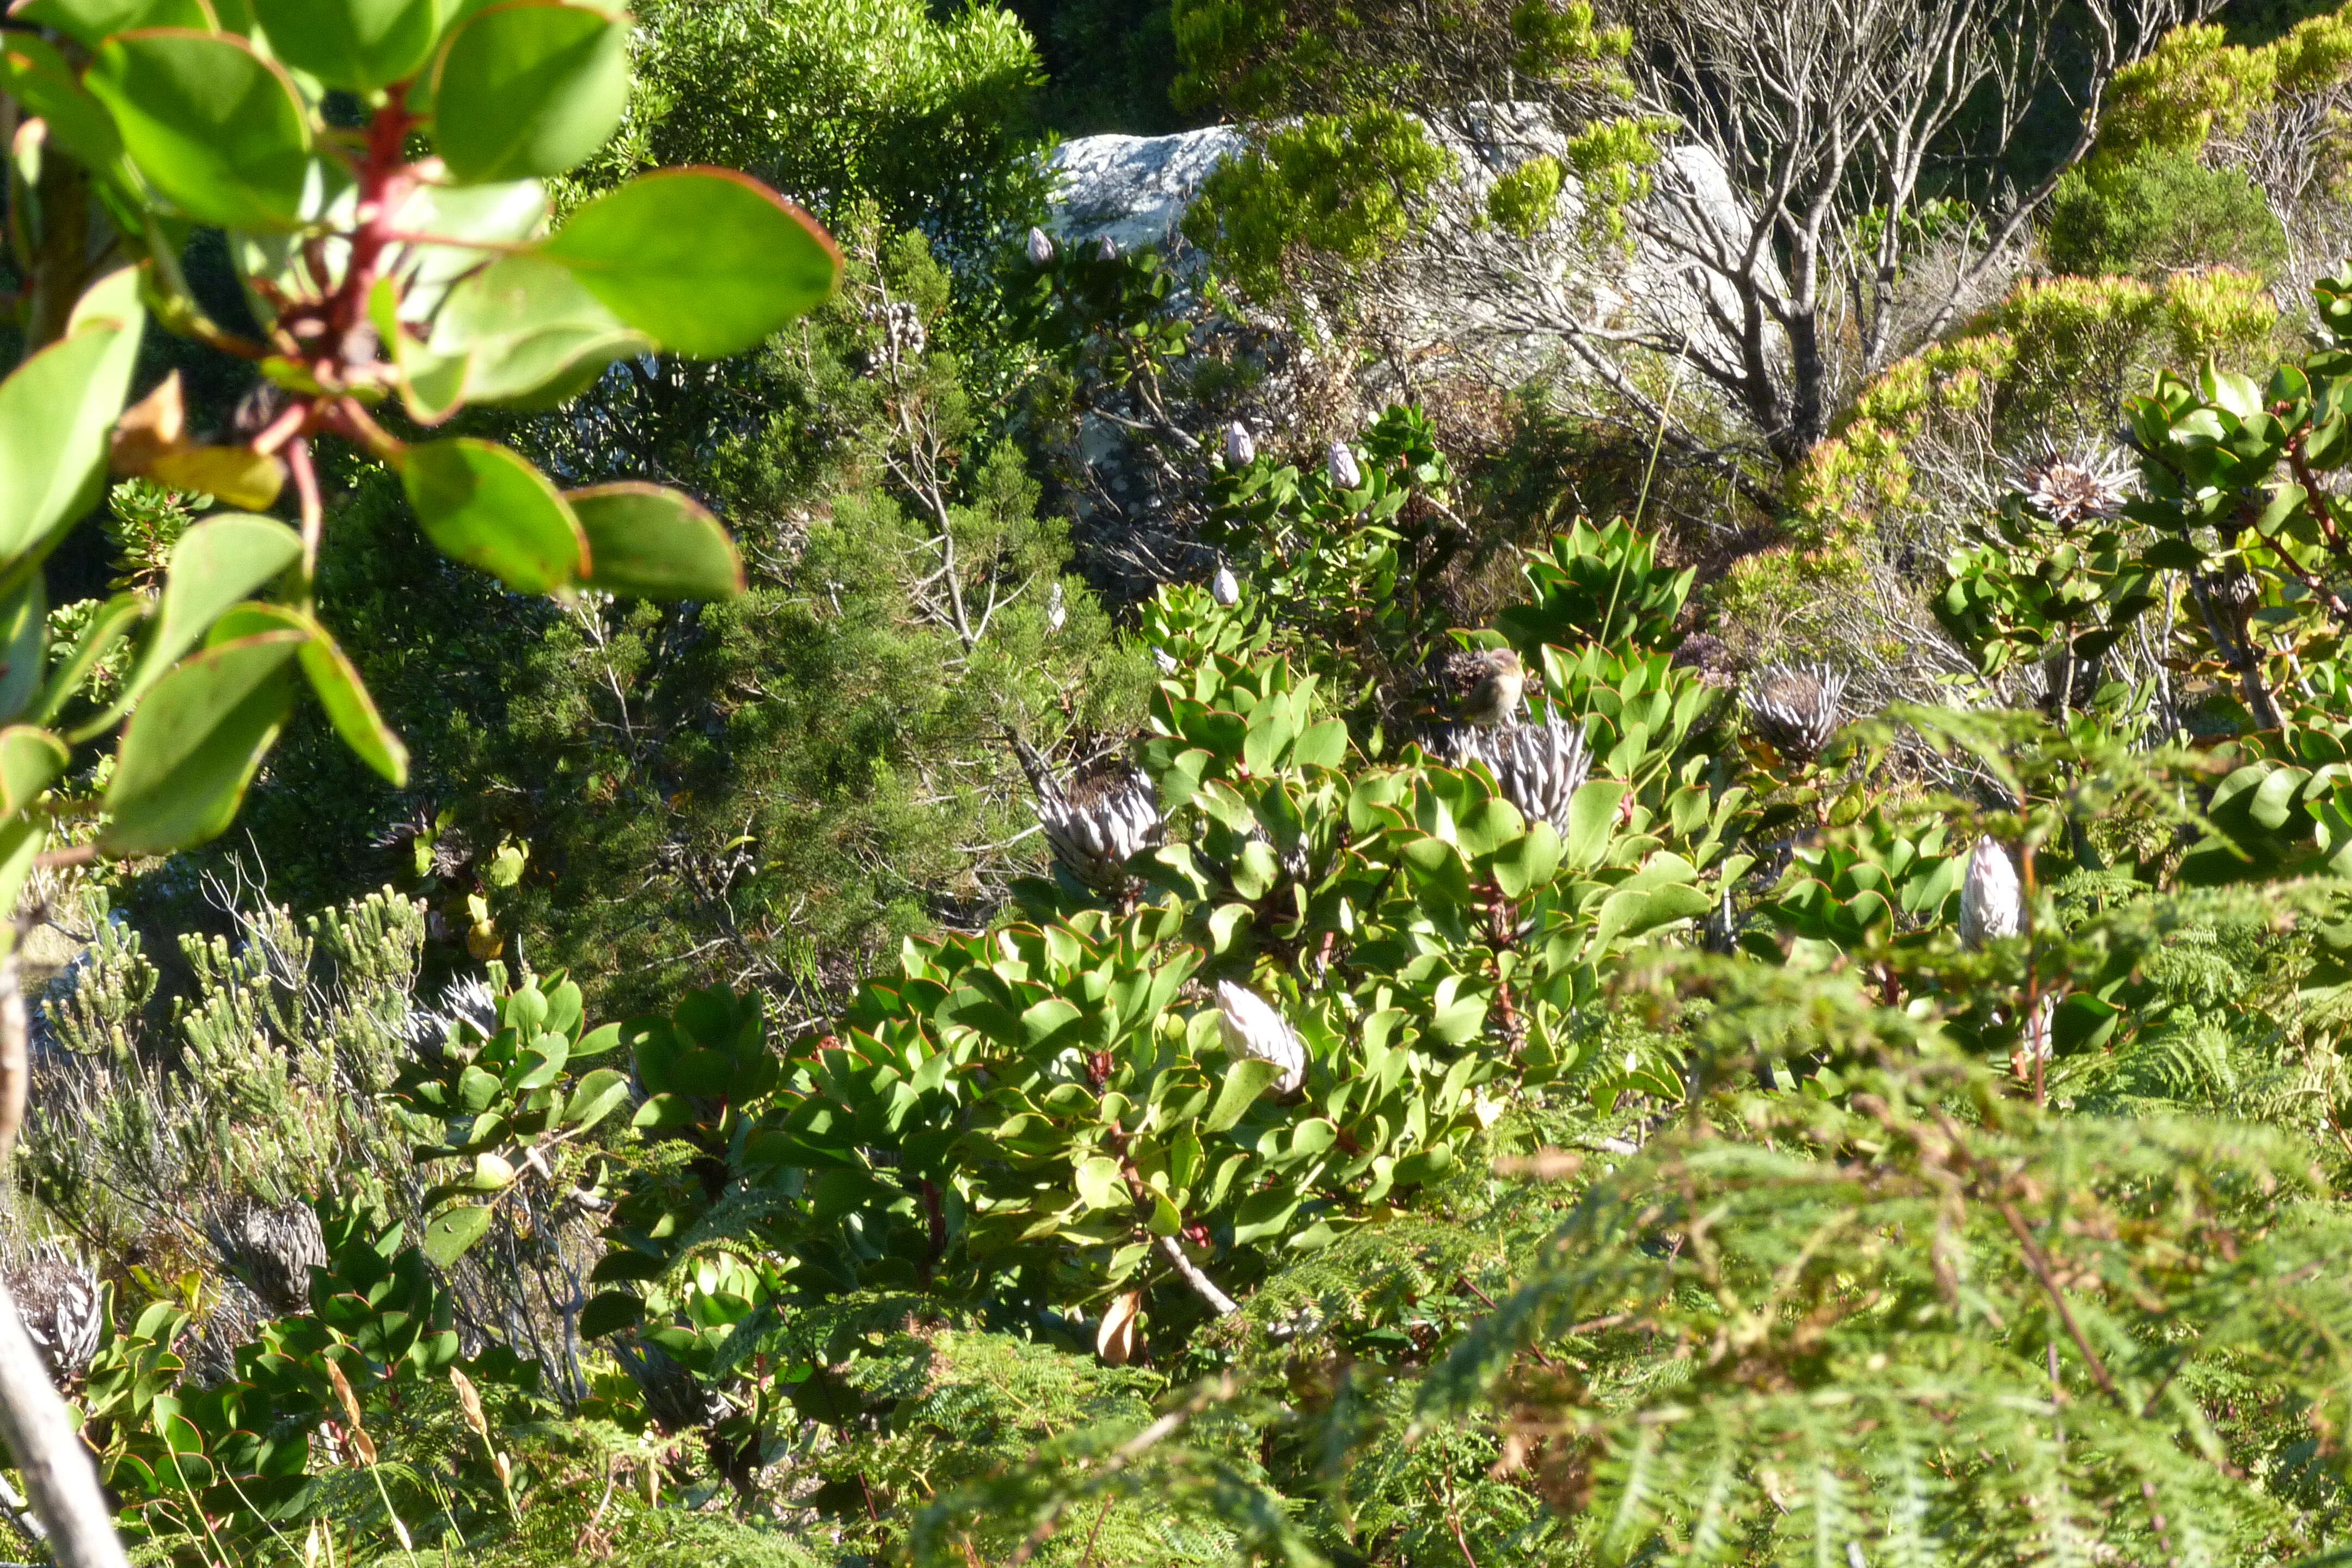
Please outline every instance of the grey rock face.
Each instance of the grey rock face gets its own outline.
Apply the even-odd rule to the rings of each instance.
[[[1160,137],[1107,134],[1076,139],[1059,145],[1047,164],[1057,178],[1054,227],[1072,242],[1110,241],[1123,253],[1149,245],[1167,251],[1178,238],[1181,223],[1210,172],[1244,145],[1240,132],[1229,127],[1215,127]]]

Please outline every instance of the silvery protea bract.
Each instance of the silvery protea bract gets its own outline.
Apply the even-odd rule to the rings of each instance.
[[[1029,232],[1026,244],[1027,256],[1033,265],[1039,268],[1048,266],[1054,258],[1055,249],[1052,240],[1041,228],[1033,226]]]
[[[1237,579],[1229,567],[1220,564],[1209,585],[1213,598],[1219,606],[1232,607],[1237,605],[1240,595]]]
[[[1041,783],[1036,814],[1057,860],[1086,887],[1110,897],[1121,893],[1128,884],[1127,861],[1137,852],[1160,844],[1164,825],[1150,780],[1122,763],[1079,776],[1065,787]]]
[[[1971,950],[1981,949],[1989,941],[2018,935],[2023,925],[2023,900],[2018,871],[2009,853],[1990,837],[1981,837],[1970,854],[1962,886],[1959,924],[1960,940]]]
[[[1351,490],[1361,488],[1363,481],[1360,469],[1353,452],[1345,442],[1336,440],[1330,443],[1327,458],[1327,472],[1331,484],[1336,489]]]
[[[24,1325],[58,1384],[73,1384],[86,1373],[99,1348],[100,1330],[99,1281],[95,1270],[52,1240],[44,1239],[5,1268],[5,1277]]]
[[[1116,240],[1112,237],[1105,236],[1098,241],[1097,255],[1099,259],[1105,261],[1113,261],[1118,259],[1119,252]]]
[[[1839,707],[1848,678],[1822,664],[1808,666],[1770,666],[1759,672],[1743,693],[1743,704],[1756,731],[1786,759],[1807,763],[1818,758],[1839,726]]]
[[[1254,990],[1230,981],[1222,981],[1216,986],[1223,1036],[1228,1054],[1235,1058],[1260,1060],[1275,1065],[1278,1075],[1273,1087],[1283,1095],[1294,1092],[1304,1083],[1307,1055],[1297,1034],[1282,1015]]]
[[[1473,763],[1484,763],[1503,794],[1529,823],[1543,820],[1563,834],[1567,831],[1570,802],[1589,776],[1592,760],[1580,725],[1554,715],[1540,722],[1497,728],[1466,726],[1452,729],[1444,738],[1445,755],[1452,765],[1467,768]]]
[[[1254,439],[1246,427],[1239,421],[1229,423],[1224,435],[1224,456],[1229,468],[1245,468],[1254,462],[1256,455]]]

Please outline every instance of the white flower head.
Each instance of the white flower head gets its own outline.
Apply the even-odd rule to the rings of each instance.
[[[1027,256],[1033,265],[1041,268],[1050,265],[1055,256],[1055,247],[1052,240],[1041,228],[1033,226],[1029,232],[1026,244]]]
[[[2112,519],[2119,514],[2131,495],[2136,476],[2128,461],[2114,451],[2069,452],[2052,444],[2011,471],[2011,481],[2036,510],[2063,526]]]
[[[1294,1029],[1281,1014],[1254,990],[1231,981],[1220,981],[1216,987],[1222,1033],[1228,1054],[1234,1058],[1265,1061],[1278,1068],[1273,1088],[1280,1094],[1295,1093],[1305,1082],[1307,1053]]]
[[[1483,763],[1503,794],[1529,823],[1544,820],[1563,835],[1569,828],[1569,805],[1589,776],[1592,760],[1579,724],[1552,714],[1539,723],[1495,727],[1459,724],[1446,732],[1443,742],[1447,761],[1459,769]]]
[[[1351,490],[1361,488],[1363,481],[1361,471],[1353,452],[1345,442],[1335,440],[1329,446],[1327,459],[1327,468],[1329,481],[1336,489]]]
[[[1067,609],[1063,584],[1057,579],[1050,589],[1045,608],[1046,621],[1049,633],[1060,631],[1067,620]]]
[[[1066,786],[1041,784],[1036,815],[1055,857],[1085,887],[1114,898],[1125,890],[1129,881],[1127,864],[1136,853],[1162,842],[1164,824],[1151,781],[1122,764],[1075,779]]]
[[[1754,729],[1784,757],[1795,763],[1811,763],[1822,753],[1839,727],[1841,704],[1848,677],[1822,664],[1807,666],[1771,666],[1759,671],[1743,694],[1743,702]]]
[[[1211,583],[1211,593],[1215,603],[1222,606],[1230,607],[1237,605],[1240,595],[1238,582],[1234,574],[1227,565],[1220,564]]]
[[[1232,468],[1246,468],[1255,460],[1256,453],[1254,439],[1246,426],[1237,420],[1227,426],[1224,437],[1224,455],[1228,466]]]
[[[2008,851],[1988,836],[1978,840],[1968,862],[1961,892],[1959,932],[1963,943],[1972,950],[1981,949],[1989,941],[2015,936],[2023,929],[2023,905],[2021,887],[2017,868]]]

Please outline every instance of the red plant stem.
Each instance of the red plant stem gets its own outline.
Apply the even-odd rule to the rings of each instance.
[[[302,551],[296,599],[305,611],[313,605],[317,559],[323,529],[323,506],[307,437],[297,437],[288,447],[288,462],[299,496]]]

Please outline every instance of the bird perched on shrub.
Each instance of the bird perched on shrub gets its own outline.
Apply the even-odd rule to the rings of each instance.
[[[1442,683],[1454,701],[1454,717],[1464,723],[1488,727],[1517,722],[1525,685],[1526,672],[1518,654],[1510,648],[1463,649],[1445,657],[1440,673]]]

